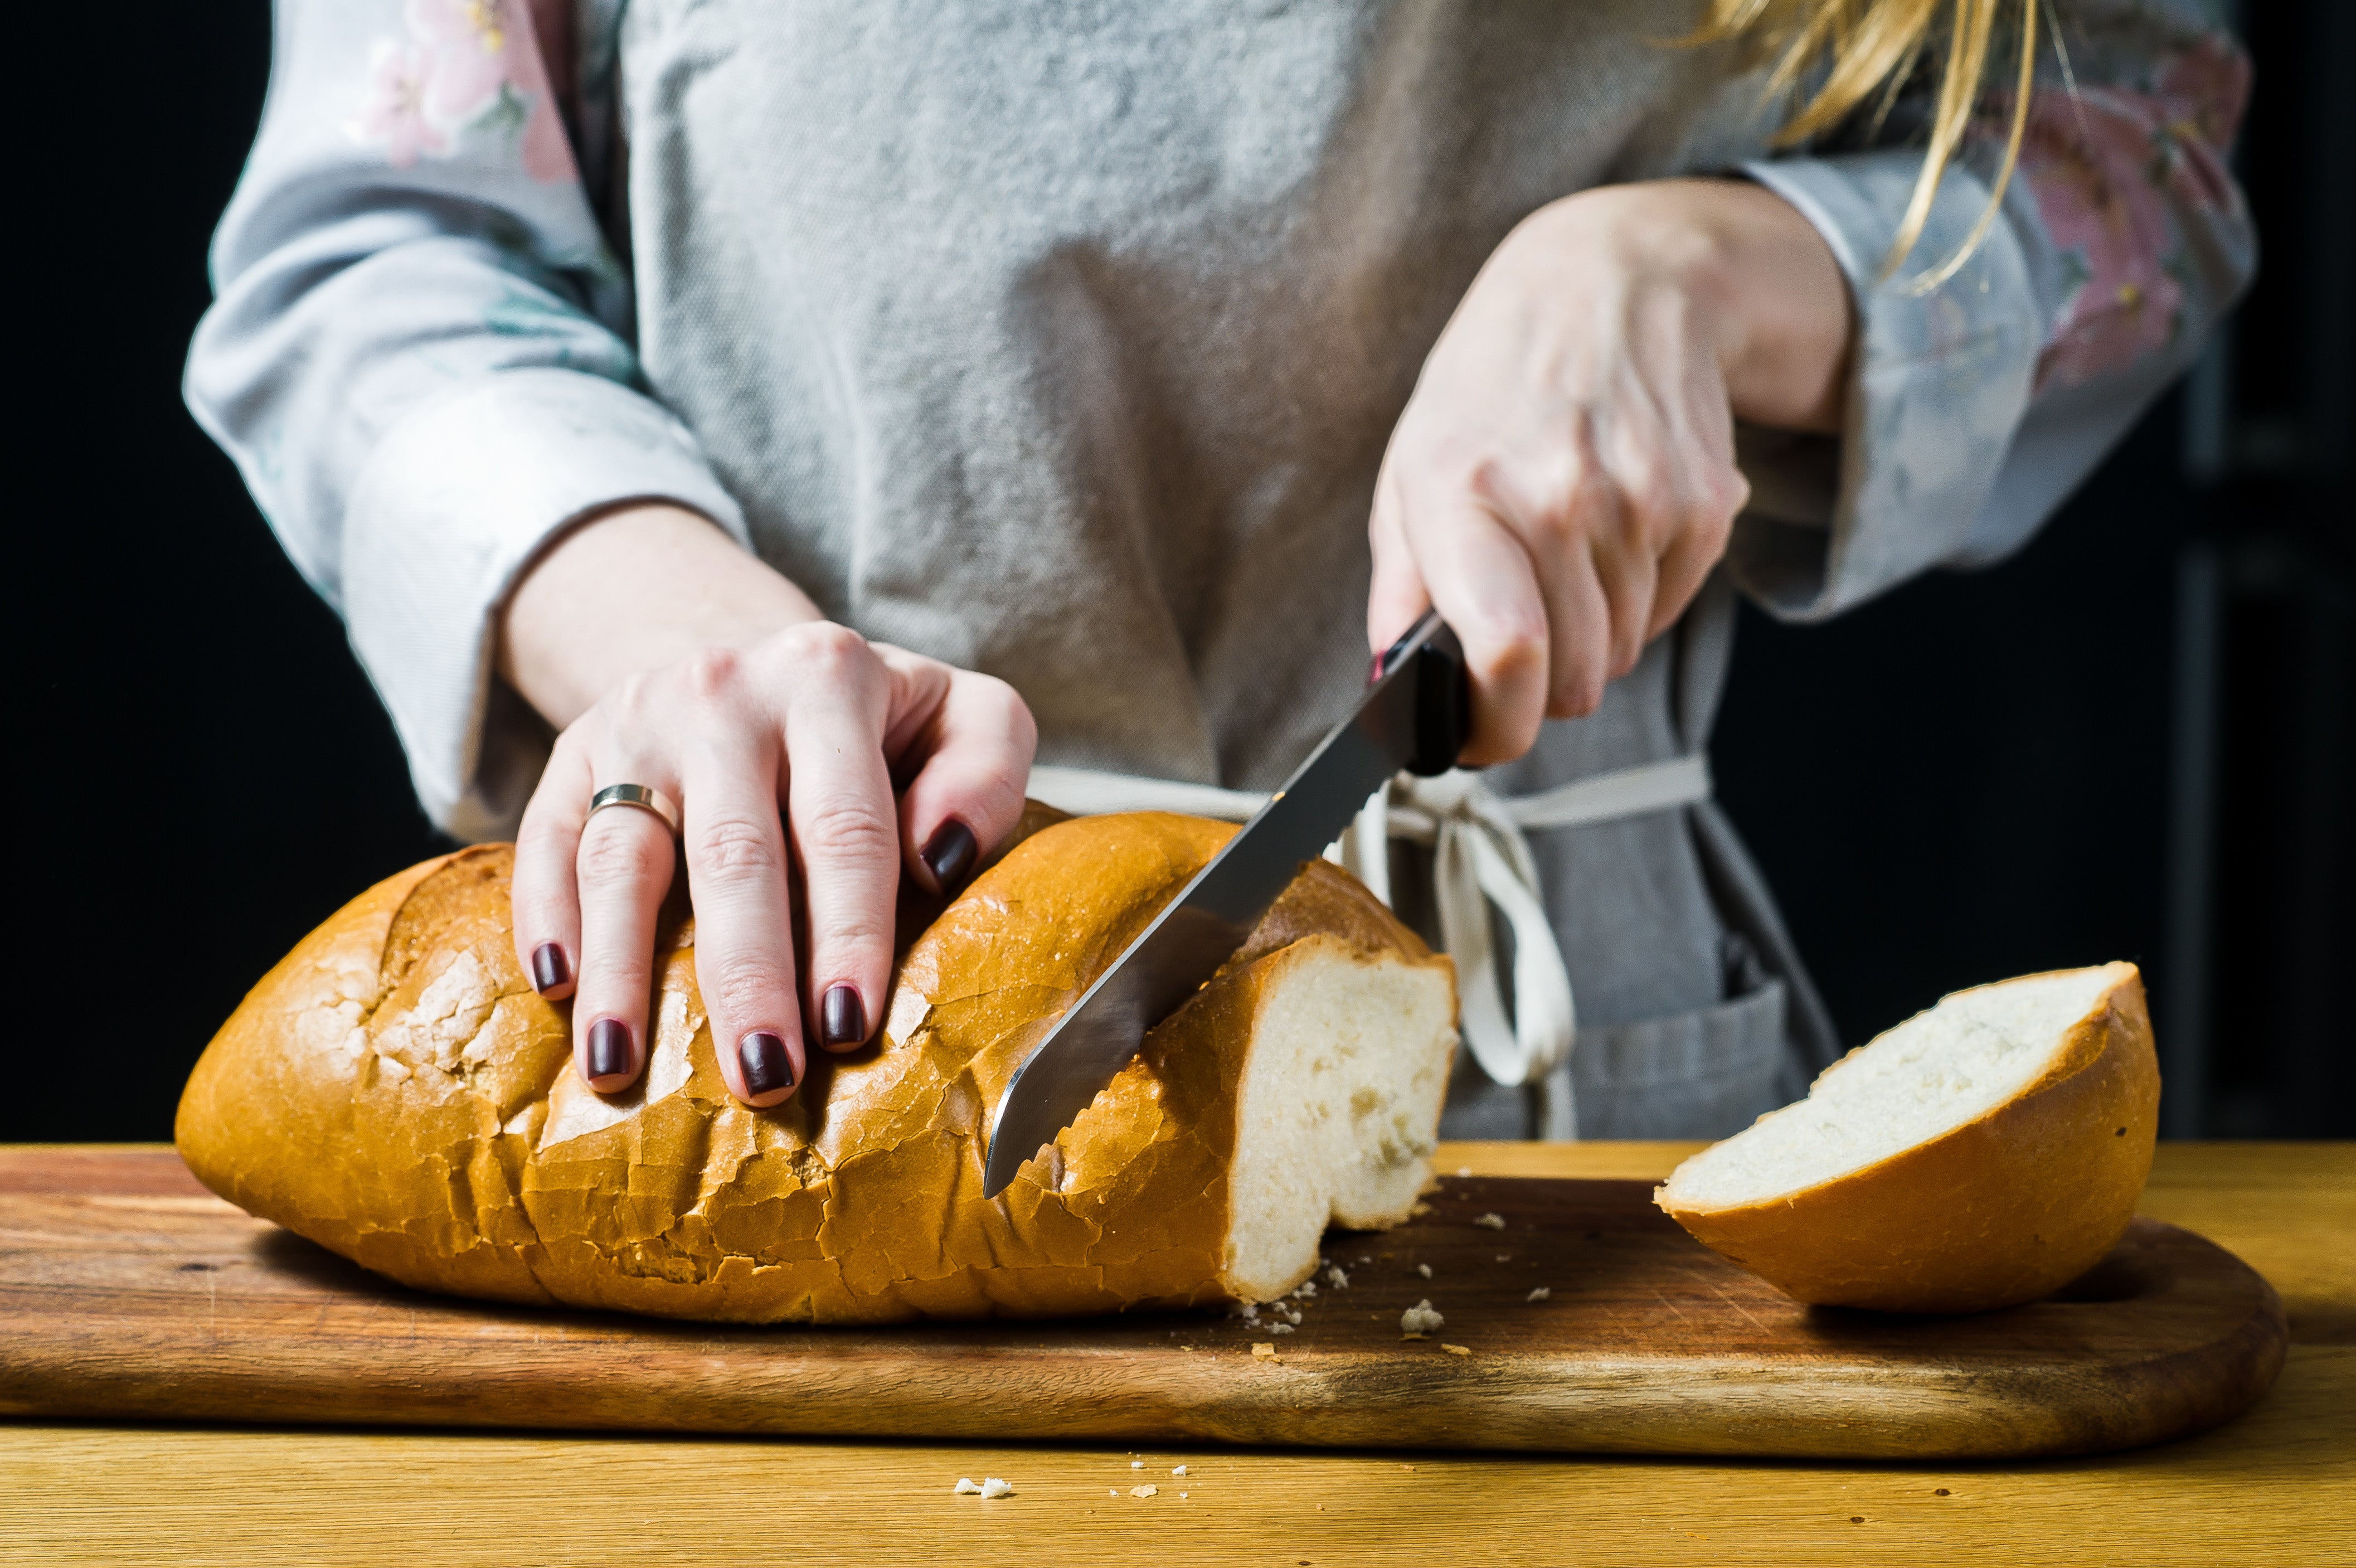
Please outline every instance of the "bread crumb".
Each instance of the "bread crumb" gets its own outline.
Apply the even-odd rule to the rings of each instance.
[[[1295,1331],[1294,1324],[1280,1322],[1269,1326],[1269,1333],[1280,1335],[1290,1334]]]
[[[1303,1315],[1296,1309],[1287,1314],[1290,1323],[1294,1326],[1300,1326],[1304,1321]]]
[[[1472,1353],[1469,1348],[1459,1345],[1442,1342],[1441,1348],[1446,1352],[1452,1355],[1462,1357],[1470,1357]]]
[[[1412,1206],[1409,1211],[1410,1218],[1422,1218],[1428,1216],[1431,1211],[1430,1206],[1427,1203],[1419,1201]]]
[[[1429,1264],[1419,1262],[1416,1266],[1416,1271],[1420,1277],[1426,1280],[1433,1279],[1433,1273]]]
[[[1336,1288],[1347,1288],[1349,1284],[1349,1277],[1345,1271],[1337,1264],[1328,1267],[1327,1276],[1330,1283]]]
[[[1108,1488],[1108,1497],[1115,1498],[1119,1498],[1119,1494],[1117,1488]]]
[[[1188,1476],[1188,1466],[1183,1463],[1173,1467],[1172,1474],[1175,1477],[1183,1477]]]
[[[1495,1262],[1501,1263],[1511,1262],[1513,1254],[1509,1253],[1495,1254]]]
[[[1428,1297],[1401,1315],[1400,1326],[1403,1332],[1412,1334],[1423,1334],[1442,1326],[1444,1323],[1444,1316],[1433,1308]]]
[[[1002,1478],[987,1477],[979,1489],[980,1495],[986,1500],[1013,1496],[1014,1489],[1009,1482]]]
[[[1477,1217],[1473,1222],[1477,1226],[1496,1230],[1504,1230],[1506,1226],[1505,1220],[1499,1215],[1494,1212],[1488,1212]]]
[[[1470,1178],[1473,1173],[1471,1166],[1459,1166],[1455,1174],[1460,1178]]]
[[[1294,1299],[1314,1297],[1317,1294],[1317,1286],[1313,1279],[1305,1281],[1291,1293]]]
[[[978,1495],[982,1489],[980,1486],[969,1477],[960,1477],[954,1487],[955,1495]]]
[[[1412,1463],[1402,1463],[1401,1467],[1403,1471],[1411,1472],[1417,1468],[1416,1465]]]
[[[1251,1355],[1257,1359],[1276,1359],[1276,1348],[1272,1342],[1254,1342],[1251,1347]]]
[[[1428,1337],[1420,1332],[1404,1332],[1401,1337],[1402,1340],[1423,1340]]]
[[[1142,1484],[1131,1487],[1130,1495],[1134,1498],[1146,1498],[1158,1495],[1158,1487],[1151,1484]]]
[[[1130,1461],[1130,1468],[1135,1469],[1141,1469],[1144,1467],[1144,1462],[1141,1459],[1134,1459]]]
[[[1257,1318],[1258,1311],[1258,1305],[1250,1303],[1244,1303],[1238,1309],[1237,1315],[1247,1320],[1252,1320]]]
[[[1526,1297],[1526,1301],[1535,1303],[1549,1299],[1551,1294],[1550,1287],[1539,1286],[1532,1289]]]
[[[1188,1492],[1183,1491],[1180,1494],[1182,1500],[1187,1498],[1190,1495]]]

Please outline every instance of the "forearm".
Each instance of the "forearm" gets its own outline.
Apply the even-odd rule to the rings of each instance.
[[[673,505],[650,501],[622,506],[573,528],[541,555],[519,583],[498,616],[498,671],[552,725],[567,726],[629,675],[686,658],[705,647],[746,648],[789,626],[826,618],[808,596],[699,514]]]

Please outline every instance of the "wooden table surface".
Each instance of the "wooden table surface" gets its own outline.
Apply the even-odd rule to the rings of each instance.
[[[905,1444],[204,1427],[0,1423],[0,1558],[25,1563],[479,1564],[953,1562],[960,1566],[1086,1563],[1437,1565],[1496,1561],[1655,1563],[2004,1561],[2124,1563],[2344,1563],[2356,1535],[2356,1144],[2162,1144],[2143,1212],[2206,1234],[2262,1271],[2286,1299],[2294,1343],[2278,1384],[2253,1412],[2179,1444],[2107,1457],[2005,1466],[1859,1466],[1188,1449],[1144,1453],[1057,1445]],[[1657,1178],[1696,1144],[1443,1145],[1440,1166],[1484,1174]],[[951,1491],[964,1476],[1007,1477],[1016,1495],[988,1502]]]

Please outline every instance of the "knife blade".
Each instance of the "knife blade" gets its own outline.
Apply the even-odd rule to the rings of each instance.
[[[984,1197],[995,1198],[1024,1165],[1076,1119],[1138,1052],[1146,1033],[1208,982],[1306,862],[1318,857],[1364,807],[1373,791],[1402,769],[1429,776],[1451,768],[1470,732],[1469,692],[1460,644],[1434,612],[1427,615],[1376,662],[1368,691],[1288,780],[1066,1011],[1018,1069],[997,1105],[984,1175]]]

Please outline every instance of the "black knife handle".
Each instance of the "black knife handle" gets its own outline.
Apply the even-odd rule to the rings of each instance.
[[[1414,748],[1406,770],[1419,776],[1436,776],[1451,768],[1469,738],[1472,716],[1469,677],[1458,639],[1442,622],[1413,650],[1414,714]],[[1377,679],[1393,669],[1425,628],[1420,621],[1376,660],[1373,675]]]
[[[1441,632],[1416,651],[1416,748],[1407,770],[1419,776],[1436,776],[1452,768],[1470,736],[1472,712],[1469,675],[1452,633]]]

